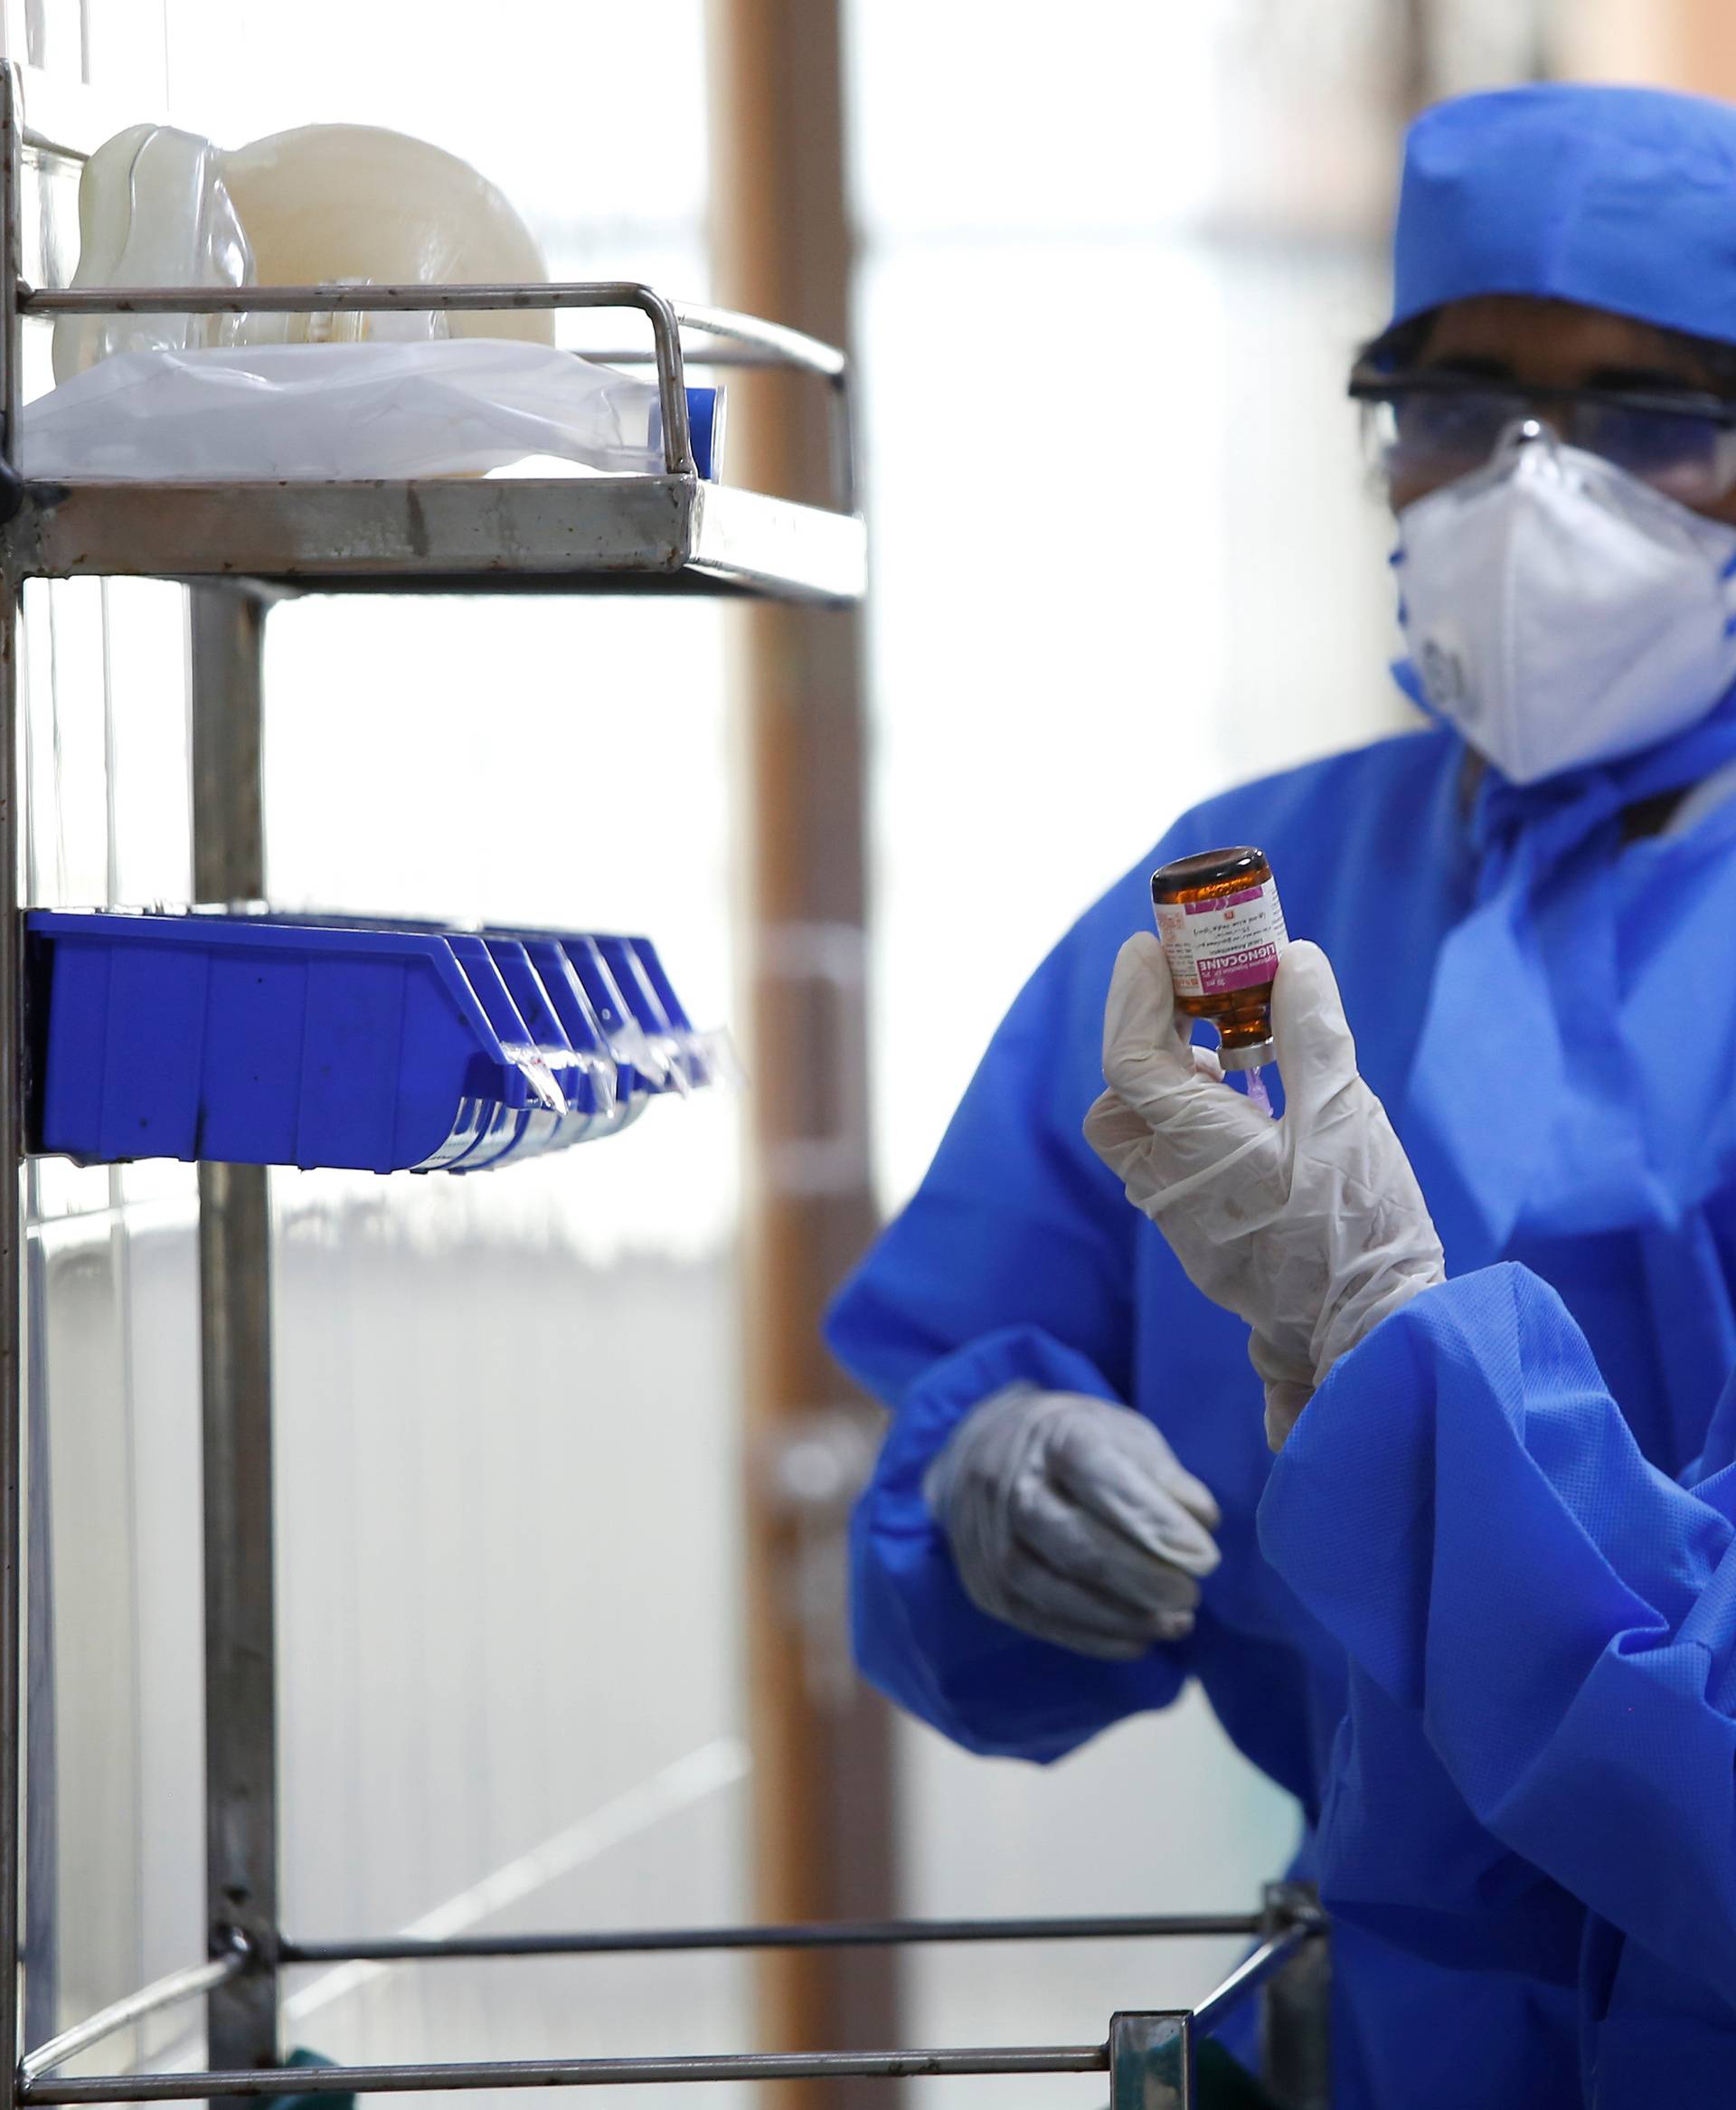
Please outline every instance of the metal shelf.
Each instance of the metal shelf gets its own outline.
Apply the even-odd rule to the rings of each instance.
[[[12,234],[0,279],[0,341],[7,375],[0,488],[0,568],[14,583],[31,577],[150,576],[191,582],[241,581],[287,591],[444,592],[684,591],[846,605],[861,599],[865,585],[866,526],[856,511],[850,364],[842,351],[795,329],[719,308],[677,304],[638,282],[32,289],[17,273],[23,137],[15,75],[8,69],[0,126],[0,218]],[[590,355],[605,363],[655,365],[663,438],[662,475],[332,481],[25,480],[17,470],[23,322],[77,315],[577,310],[637,310],[650,322],[651,348]],[[709,481],[697,473],[691,440],[685,377],[688,365],[785,369],[815,378],[828,389],[835,508],[817,507]],[[690,349],[693,336],[714,341],[710,349]]]
[[[20,508],[0,536],[0,560],[14,577],[149,576],[192,582],[241,580],[291,591],[460,592],[731,591],[782,600],[850,602],[862,595],[865,564],[864,525],[859,518],[704,482],[693,474],[653,477],[344,482],[24,484]]]
[[[1262,2074],[1285,2110],[1328,2110],[1329,1928],[1309,1886],[1269,1885],[1259,1916],[1198,1915],[1074,1920],[929,1921],[549,1935],[508,1942],[278,1944],[278,1962],[382,1957],[419,1963],[476,1955],[580,1954],[1063,1940],[1243,1934],[1258,1944],[1195,2008],[1113,2012],[1103,2041],[1093,2044],[468,2061],[365,2066],[279,2066],[59,2077],[59,2067],[139,2019],[244,1980],[260,1963],[251,1944],[230,1930],[212,1962],[170,1973],[24,2055],[17,2072],[15,2099],[19,2105],[127,2103],[515,2088],[954,2076],[1108,2074],[1110,2110],[1194,2110],[1198,2043],[1257,1992],[1261,2000]]]

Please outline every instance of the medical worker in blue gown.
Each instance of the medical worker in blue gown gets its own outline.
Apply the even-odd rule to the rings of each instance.
[[[1606,2072],[1680,2016],[1719,2024],[1718,1982],[1735,1982],[1731,1822],[1728,1630],[1720,1626],[1719,1398],[1736,1344],[1736,110],[1660,92],[1557,86],[1465,99],[1427,113],[1409,137],[1396,239],[1394,315],[1354,375],[1392,489],[1407,684],[1433,726],[1243,788],[1188,814],[1076,925],[1017,996],[917,1194],[838,1298],[829,1327],[835,1352],[896,1411],[854,1529],[854,1630],[867,1675],[967,1748],[1049,1761],[1198,1679],[1239,1748],[1299,1799],[1308,1827],[1301,1860],[1338,1902],[1335,2093],[1344,2107],[1580,2103],[1582,2012],[1599,2020]],[[1420,1247],[1342,1310],[1301,1321],[1308,1267],[1284,1275],[1290,1319],[1268,1328],[1202,1299],[1171,1246],[1189,1191],[1156,1228],[1080,1131],[1102,1083],[1102,999],[1123,941],[1150,925],[1146,875],[1160,859],[1242,840],[1270,854],[1292,929],[1330,954],[1373,1087],[1429,1200]],[[1275,1478],[1260,1406],[1281,1438],[1331,1357],[1390,1312],[1352,1366],[1401,1360],[1414,1380],[1381,1443],[1381,1383],[1357,1385],[1355,1414],[1309,1405]],[[1302,1196],[1329,1244],[1335,1197],[1392,1170],[1320,1155]],[[1160,774],[1161,743],[1105,762]],[[1316,989],[1315,1023],[1329,1044],[1335,1002]],[[1453,1283],[1433,1287],[1437,1230]],[[1560,1413],[1530,1419],[1528,1385]]]
[[[1316,1847],[1325,1893],[1341,1916],[1454,1967],[1504,1970],[1579,1989],[1582,2100],[1600,2110],[1725,2110],[1736,2094],[1736,1379],[1716,1399],[1700,1455],[1675,1475],[1650,1462],[1562,1298],[1529,1267],[1511,1261],[1448,1280],[1439,1238],[1389,1118],[1363,1080],[1325,953],[1298,944],[1278,968],[1273,1014],[1287,1094],[1280,1124],[1225,1087],[1181,1037],[1162,947],[1146,934],[1124,946],[1111,983],[1103,1047],[1108,1089],[1085,1119],[1085,1135],[1200,1289],[1248,1325],[1277,1462],[1259,1509],[1260,1543],[1272,1567],[1347,1653],[1349,1704],[1324,1776]],[[1531,2101],[1492,2074],[1477,2101]]]

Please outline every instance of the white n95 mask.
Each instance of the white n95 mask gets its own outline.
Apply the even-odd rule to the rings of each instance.
[[[1516,432],[1488,466],[1412,503],[1399,515],[1401,620],[1410,655],[1430,705],[1510,781],[1522,785],[1653,746],[1703,717],[1736,681],[1736,529],[1702,517],[1604,459],[1530,426]]]

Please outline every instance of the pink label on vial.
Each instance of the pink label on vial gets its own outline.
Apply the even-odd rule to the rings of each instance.
[[[1199,902],[1156,904],[1156,916],[1177,995],[1193,998],[1219,996],[1270,982],[1288,939],[1275,888],[1268,882]]]
[[[1280,958],[1276,946],[1268,942],[1257,947],[1209,959],[1203,958],[1194,962],[1202,995],[1213,995],[1257,986],[1271,981]]]
[[[1217,913],[1222,910],[1261,899],[1264,889],[1260,885],[1254,885],[1230,894],[1188,902],[1184,904],[1188,916]]]

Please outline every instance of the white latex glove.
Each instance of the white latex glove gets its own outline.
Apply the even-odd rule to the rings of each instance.
[[[1038,1638],[1099,1658],[1127,1661],[1190,1632],[1200,1594],[1196,1579],[1215,1568],[1221,1557],[1210,1534],[1221,1519],[1210,1490],[1182,1467],[1155,1425],[1129,1408],[1086,1396],[1050,1392],[1022,1383],[995,1394],[971,1411],[929,1471],[923,1490],[947,1537],[964,1589],[979,1610]]]
[[[1444,1277],[1443,1253],[1415,1176],[1381,1103],[1360,1077],[1335,980],[1324,952],[1306,941],[1290,945],[1277,971],[1271,1014],[1287,1111],[1274,1122],[1241,1094],[1203,1074],[1184,1040],[1189,1022],[1176,1013],[1167,961],[1155,933],[1130,938],[1118,958],[1105,1017],[1104,1072],[1110,1088],[1089,1112],[1086,1140],[1125,1182],[1128,1198],[1159,1226],[1194,1283],[1251,1326],[1250,1356],[1266,1386],[1268,1442],[1278,1450],[1328,1369],[1389,1313]]]

